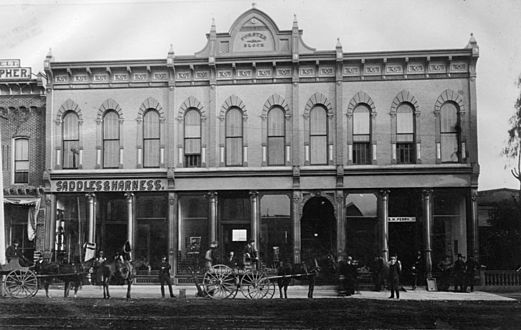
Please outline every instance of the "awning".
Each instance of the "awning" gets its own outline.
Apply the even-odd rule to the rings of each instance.
[[[18,205],[29,206],[30,208],[28,212],[27,227],[27,235],[29,240],[32,241],[36,234],[36,229],[35,231],[37,220],[38,214],[40,209],[40,205],[41,199],[36,197],[21,197],[17,198],[11,197],[4,197],[4,204]]]

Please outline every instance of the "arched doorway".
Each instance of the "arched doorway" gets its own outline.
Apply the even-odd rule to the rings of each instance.
[[[303,261],[312,257],[320,257],[325,256],[336,251],[336,222],[333,205],[326,197],[313,197],[306,202],[303,209],[301,221],[301,248]]]

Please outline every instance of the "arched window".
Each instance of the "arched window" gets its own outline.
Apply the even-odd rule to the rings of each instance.
[[[321,106],[315,106],[310,112],[310,163],[316,165],[320,165],[327,164],[328,149],[327,142],[328,137],[327,118],[327,113],[325,108]]]
[[[105,113],[103,119],[103,168],[118,168],[120,163],[119,161],[120,151],[120,130],[119,115],[116,111],[110,110]]]
[[[226,112],[225,142],[226,166],[241,166],[243,161],[243,118],[241,110],[237,108],[231,108]]]
[[[453,102],[447,102],[442,105],[440,112],[441,118],[441,158],[442,162],[459,162],[460,157],[459,140],[460,127],[458,117],[458,108]]]
[[[190,109],[185,113],[184,124],[184,142],[185,164],[186,167],[201,167],[201,116],[198,110],[194,109]]]
[[[146,111],[143,117],[143,167],[159,167],[160,163],[160,129],[159,114],[155,109],[150,109]]]
[[[364,104],[359,104],[353,111],[353,164],[371,164],[371,137],[370,110],[368,106]]]
[[[29,140],[26,138],[18,138],[14,140],[15,151],[14,152],[14,183],[17,184],[28,184],[29,164]]]
[[[283,109],[279,107],[273,107],[268,113],[267,146],[268,144],[268,165],[284,165],[285,153],[285,149],[284,145],[285,141],[285,118]]]
[[[62,133],[62,139],[63,147],[62,145],[63,158],[62,163],[64,169],[73,169],[78,168],[79,162],[79,119],[77,113],[73,111],[69,111],[64,114],[63,118]]]
[[[401,103],[396,110],[397,128],[396,136],[397,140],[396,147],[397,163],[402,164],[408,164],[415,163],[416,156],[414,136],[415,131],[414,118],[414,108],[408,103]]]

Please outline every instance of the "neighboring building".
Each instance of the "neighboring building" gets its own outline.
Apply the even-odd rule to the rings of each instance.
[[[4,194],[4,210],[5,242],[8,247],[15,241],[19,242],[24,254],[28,259],[32,260],[34,250],[43,250],[44,219],[44,210],[40,211],[43,188],[43,180],[45,149],[45,90],[41,78],[32,78],[31,68],[21,67],[19,60],[8,60],[0,59],[0,108],[2,164],[2,175]]]
[[[46,128],[47,180],[46,250],[58,245],[63,254],[82,257],[82,244],[91,241],[111,255],[128,240],[132,243],[134,259],[150,261],[153,269],[167,252],[178,276],[216,239],[222,252],[234,251],[239,255],[247,239],[254,238],[264,263],[271,264],[280,259],[302,262],[314,256],[350,254],[366,263],[377,255],[399,254],[405,264],[414,259],[417,250],[425,251],[427,268],[446,254],[477,254],[477,181],[479,172],[477,146],[476,63],[479,51],[473,36],[466,47],[459,49],[345,53],[339,41],[334,50],[318,51],[305,44],[295,18],[292,30],[280,30],[270,17],[254,7],[238,17],[227,33],[218,33],[213,23],[204,49],[191,56],[176,56],[171,49],[166,58],[151,60],[56,62],[50,53],[44,63],[49,78]]]

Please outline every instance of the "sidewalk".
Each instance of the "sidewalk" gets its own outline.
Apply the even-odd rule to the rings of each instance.
[[[431,300],[442,301],[446,300],[477,301],[516,301],[516,300],[491,293],[480,291],[476,291],[469,293],[445,292],[430,292],[425,290],[425,288],[418,288],[415,290],[407,290],[407,292],[400,292],[400,300]],[[390,291],[383,291],[379,292],[371,291],[362,291],[358,294],[348,297],[338,297],[335,286],[316,286],[314,293],[314,299],[328,298],[343,299],[366,299],[389,300]],[[142,299],[161,298],[161,291],[159,285],[133,285],[131,293],[132,298]],[[84,285],[78,292],[78,298],[102,298],[103,294],[102,287],[90,285]],[[288,298],[307,298],[308,289],[307,286],[290,286],[288,289]],[[179,285],[174,287],[174,295],[179,296],[180,290],[185,290],[187,299],[205,299],[196,297],[196,288],[192,285]],[[110,289],[111,298],[120,299],[126,298],[126,286],[112,285]],[[49,290],[50,296],[56,298],[63,297],[63,287],[55,286]],[[38,290],[37,297],[45,297],[45,290]],[[235,299],[245,299],[239,290]],[[280,299],[277,287],[273,299]],[[165,288],[166,294],[168,297],[168,288]]]

